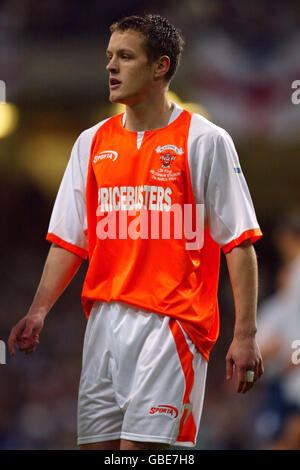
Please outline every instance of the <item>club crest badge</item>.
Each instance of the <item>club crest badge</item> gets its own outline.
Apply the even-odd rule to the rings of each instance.
[[[166,145],[164,146],[159,146],[154,150],[160,155],[161,163],[161,168],[165,168],[169,169],[172,161],[175,159],[176,155],[180,155],[184,154],[182,148],[179,148],[173,145]]]

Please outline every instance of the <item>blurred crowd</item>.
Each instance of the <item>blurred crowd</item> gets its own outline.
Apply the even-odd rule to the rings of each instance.
[[[105,98],[107,80],[104,72],[105,50],[109,25],[123,15],[147,11],[163,14],[181,28],[187,42],[181,66],[174,81],[176,88],[183,93],[185,100],[195,100],[207,108],[213,121],[242,138],[251,136],[266,137],[279,141],[297,137],[299,116],[296,107],[291,105],[291,84],[296,80],[300,65],[299,49],[300,37],[299,29],[300,9],[298,0],[253,0],[246,2],[235,0],[188,0],[184,2],[169,0],[150,2],[134,0],[102,2],[95,0],[75,4],[69,0],[36,1],[1,0],[0,5],[0,67],[2,78],[9,84],[8,91],[13,98],[34,100],[45,94],[50,99],[63,100],[69,95],[86,101],[91,93],[98,98]],[[84,83],[88,79],[88,88]]]
[[[21,122],[20,136],[12,136],[0,142],[1,277],[0,340],[6,341],[13,325],[26,313],[37,287],[49,246],[45,239],[54,198],[22,173],[16,162],[24,147],[22,138],[32,139],[37,128],[29,121],[38,108],[42,131],[49,126],[49,96],[57,96],[60,134],[72,126],[67,112],[71,101],[80,131],[94,123],[83,124],[86,111],[76,107],[80,94],[86,98],[86,94],[104,108],[106,100],[100,84],[101,93],[93,92],[93,82],[88,90],[85,83],[73,90],[72,83],[81,84],[77,76],[96,64],[78,65],[78,52],[74,53],[74,44],[82,45],[87,40],[91,49],[98,49],[98,43],[89,39],[97,37],[101,44],[107,37],[107,27],[122,15],[150,11],[164,15],[181,28],[188,44],[174,86],[185,100],[203,105],[213,122],[226,128],[241,146],[255,138],[257,142],[263,141],[260,163],[253,154],[253,163],[249,162],[251,190],[264,236],[256,245],[260,280],[257,339],[263,354],[266,374],[246,396],[235,394],[235,384],[225,381],[225,356],[231,341],[234,320],[232,295],[225,262],[222,257],[219,294],[221,327],[219,339],[211,355],[202,420],[196,449],[300,449],[300,350],[300,296],[300,203],[298,177],[300,167],[297,159],[299,150],[299,107],[290,104],[291,82],[300,77],[299,3],[295,0],[254,0],[247,2],[224,0],[150,1],[132,0],[103,2],[96,0],[75,3],[68,0],[34,1],[1,0],[0,5],[0,78],[8,82],[8,90],[15,102],[26,103],[26,119]],[[0,449],[76,449],[77,398],[83,339],[86,321],[79,301],[86,267],[84,262],[75,278],[47,318],[38,349],[33,355],[25,356],[19,353],[13,359],[6,348],[6,364],[0,365]],[[268,178],[268,173],[261,178],[259,169],[274,170],[275,160],[267,145],[276,145],[280,139],[279,186]],[[68,69],[65,89],[63,85],[64,73],[54,67],[42,70],[50,57]],[[26,94],[32,82],[40,86],[37,102],[31,101],[31,95]],[[27,45],[42,45],[41,66]],[[265,186],[274,203],[265,208],[260,198]],[[62,55],[69,40],[73,49],[74,69],[70,66],[72,57]],[[57,80],[55,89],[43,78],[49,74]],[[101,83],[102,70],[95,72]],[[285,152],[288,140],[294,144]],[[284,191],[279,187],[286,180]]]

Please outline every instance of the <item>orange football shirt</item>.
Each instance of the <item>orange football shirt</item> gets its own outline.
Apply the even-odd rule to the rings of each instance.
[[[88,317],[95,299],[108,302],[115,300],[177,319],[194,344],[207,360],[219,334],[219,317],[217,297],[220,255],[220,244],[214,240],[219,236],[225,253],[248,237],[253,242],[262,236],[257,224],[246,185],[235,160],[235,152],[229,137],[223,135],[221,140],[218,128],[199,116],[183,110],[178,117],[162,129],[144,132],[141,146],[137,147],[137,133],[128,131],[122,123],[123,114],[107,119],[95,131],[91,142],[85,189],[86,212],[88,243],[87,249],[83,248],[83,228],[78,236],[69,221],[75,216],[68,213],[68,207],[75,212],[79,228],[83,222],[83,194],[80,195],[80,203],[71,201],[69,206],[63,201],[71,190],[69,182],[74,185],[75,170],[70,167],[57,202],[47,239],[59,244],[85,258],[88,251],[89,265],[82,291],[82,302],[85,313]],[[209,179],[199,185],[200,189],[208,188],[203,197],[215,198],[216,211],[213,215],[214,205],[207,205],[207,215],[211,220],[204,230],[204,242],[202,246],[187,249],[190,233],[186,228],[185,207],[190,207],[193,216],[188,219],[190,231],[195,228],[197,209],[190,171],[192,166],[204,177]],[[197,137],[199,158],[193,163],[189,154],[194,147],[193,138],[198,135],[202,125],[206,133]],[[221,196],[225,182],[224,192],[236,207],[232,207]],[[225,171],[229,172],[228,184],[221,178]],[[218,132],[217,141],[211,138],[212,129]],[[222,203],[224,207],[226,225],[222,220]],[[218,158],[220,153],[226,155],[226,160]],[[206,170],[204,166],[210,165],[210,171]],[[240,210],[246,215],[239,217]],[[201,163],[203,170],[196,168]],[[74,193],[80,193],[76,186]]]

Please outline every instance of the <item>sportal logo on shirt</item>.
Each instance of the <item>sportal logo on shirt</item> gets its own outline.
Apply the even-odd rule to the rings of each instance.
[[[106,150],[108,151],[102,151],[99,155],[95,155],[93,162],[94,163],[98,162],[100,160],[107,159],[111,159],[109,160],[114,161],[117,159],[118,155],[119,154],[115,151],[111,150]]]

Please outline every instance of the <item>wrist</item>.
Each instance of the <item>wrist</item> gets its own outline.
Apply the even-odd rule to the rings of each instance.
[[[46,319],[45,318],[48,312],[48,309],[40,307],[41,308],[30,308],[30,309],[27,315],[28,318],[36,316],[42,317],[42,319]]]
[[[246,328],[242,328],[236,327],[234,330],[234,338],[239,339],[254,339],[256,335],[257,331],[257,327],[255,326],[251,326],[253,327]]]

